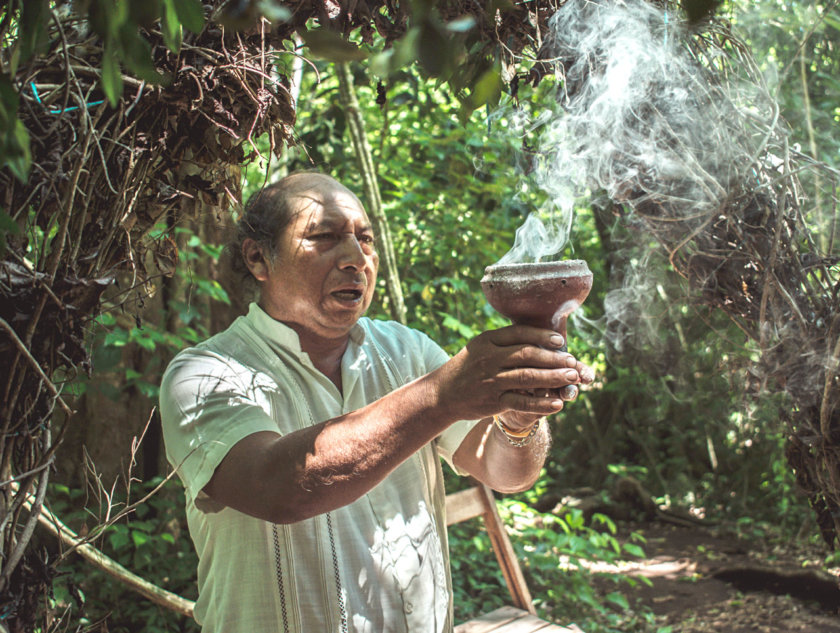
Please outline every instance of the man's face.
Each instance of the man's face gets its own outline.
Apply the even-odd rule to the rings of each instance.
[[[379,259],[374,246],[374,235],[367,215],[356,197],[336,182],[323,176],[312,176],[291,199],[295,215],[278,240],[275,259],[267,266],[266,279],[261,282],[261,305],[269,315],[290,325],[304,338],[331,339],[346,337],[352,327],[369,307],[373,296]]]

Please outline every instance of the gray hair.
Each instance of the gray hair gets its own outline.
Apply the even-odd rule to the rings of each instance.
[[[236,224],[232,237],[227,246],[232,271],[238,276],[247,281],[254,281],[242,255],[242,247],[245,239],[252,239],[261,247],[265,256],[272,262],[276,256],[278,239],[293,219],[296,210],[291,202],[299,190],[310,187],[313,179],[329,180],[343,187],[331,177],[316,171],[301,171],[292,173],[276,182],[265,186],[250,197],[244,207],[242,215]]]

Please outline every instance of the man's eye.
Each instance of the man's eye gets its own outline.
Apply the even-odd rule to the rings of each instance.
[[[374,236],[370,235],[362,235],[359,239],[360,242],[367,244],[372,245],[376,242]]]

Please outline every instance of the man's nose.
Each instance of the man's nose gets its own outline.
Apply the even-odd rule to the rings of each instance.
[[[346,235],[341,241],[341,247],[339,261],[339,267],[343,269],[348,268],[355,270],[361,270],[364,266],[366,261],[365,254],[359,241],[355,235]]]

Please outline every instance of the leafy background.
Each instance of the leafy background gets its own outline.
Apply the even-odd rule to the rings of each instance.
[[[662,503],[695,511],[782,540],[799,533],[816,542],[816,532],[783,455],[784,432],[774,394],[748,399],[743,390],[755,352],[726,318],[685,302],[686,289],[664,260],[650,263],[658,284],[645,318],[655,319],[654,338],[626,338],[618,348],[606,336],[602,301],[610,289],[610,259],[633,257],[635,244],[596,209],[579,208],[568,256],[586,259],[596,276],[592,294],[570,325],[570,349],[598,370],[599,384],[555,420],[553,452],[538,487],[527,493],[505,497],[501,502],[541,614],[594,631],[655,631],[658,627],[651,615],[635,611],[620,591],[628,579],[617,578],[614,593],[598,595],[582,562],[641,555],[645,543],[618,544],[615,519],[601,514],[538,512],[553,495],[585,486],[608,494],[620,477],[635,476]],[[397,251],[409,322],[453,353],[478,332],[505,324],[484,302],[478,284],[482,271],[511,246],[514,232],[537,200],[523,188],[517,170],[518,148],[505,131],[504,114],[491,117],[483,103],[468,103],[414,66],[397,67],[386,79],[374,74],[376,64],[358,63],[351,67],[377,169],[379,184]],[[225,278],[222,236],[214,213],[155,227],[151,239],[172,239],[180,256],[171,276],[154,283],[153,296],[103,312],[87,334],[96,372],[70,385],[90,421],[84,437],[68,438],[74,448],[49,493],[49,506],[80,534],[96,526],[104,511],[129,503],[126,481],[135,476],[133,498],[167,474],[153,413],[159,375],[176,350],[209,336],[242,309],[241,284]],[[840,149],[836,127],[840,113],[840,72],[837,51],[840,17],[835,4],[766,1],[728,4],[723,9],[746,33],[776,90],[793,139],[816,158],[836,166]],[[326,170],[358,192],[362,185],[349,139],[333,63],[317,61],[303,67],[297,110],[296,146],[269,160],[254,160],[241,174],[245,197],[270,180],[297,168]],[[183,520],[181,490],[174,481],[128,517],[109,527],[96,545],[143,577],[186,597],[195,598],[195,559]],[[42,631],[70,623],[93,627],[106,620],[110,631],[158,631],[197,630],[195,625],[141,600],[77,559],[68,556],[46,602]],[[451,545],[459,621],[506,602],[487,539],[476,525],[453,527]],[[125,476],[126,463],[106,459],[112,445],[78,465],[84,446],[96,453],[94,437],[110,424],[109,406],[131,408],[137,413],[128,434],[137,434],[151,414],[151,423],[131,476]],[[165,2],[164,38],[177,49],[176,19],[190,28],[189,2]],[[8,168],[23,171],[27,145],[18,127],[5,141]],[[103,65],[103,84],[109,100],[120,91],[117,73]],[[521,87],[520,100],[538,102],[554,87],[546,82],[535,89]],[[134,54],[115,32],[110,41],[125,64]],[[0,84],[0,98],[10,112],[14,95]],[[32,251],[46,238],[30,225]],[[256,142],[262,156],[271,156],[266,138]],[[118,305],[119,290],[106,298],[106,307]],[[37,545],[49,550],[56,547],[45,536]],[[451,490],[466,484],[451,476]],[[125,437],[117,452],[129,453]],[[375,305],[371,316],[385,316]]]

